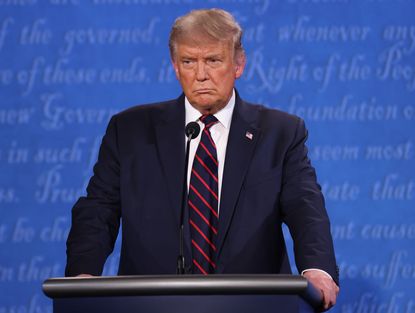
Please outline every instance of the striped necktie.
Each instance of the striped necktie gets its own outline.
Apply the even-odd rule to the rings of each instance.
[[[200,119],[205,125],[201,135],[201,139],[196,152],[191,173],[188,200],[190,229],[193,259],[193,273],[206,275],[214,272],[216,265],[215,263],[216,241],[218,225],[218,165],[216,147],[214,142],[211,137],[210,128],[219,121],[212,115],[203,115]]]

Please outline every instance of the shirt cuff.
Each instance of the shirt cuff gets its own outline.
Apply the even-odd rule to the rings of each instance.
[[[333,280],[332,276],[323,270],[314,268],[308,268],[310,269],[306,269],[301,272],[301,276],[303,276],[304,273],[308,271],[316,271],[320,272],[324,274]]]

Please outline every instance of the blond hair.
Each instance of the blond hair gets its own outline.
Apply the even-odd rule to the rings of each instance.
[[[234,51],[234,55],[240,57],[245,55],[242,43],[242,29],[231,14],[221,9],[212,9],[193,10],[187,14],[176,19],[170,32],[169,43],[170,54],[173,59],[176,51],[177,44],[181,42],[189,42],[202,43],[209,39],[216,41],[228,42],[232,44]]]

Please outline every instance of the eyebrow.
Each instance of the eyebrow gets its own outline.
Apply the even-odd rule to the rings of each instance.
[[[222,53],[213,53],[211,54],[209,56],[209,54],[203,57],[204,60],[216,58],[214,59],[220,59],[224,57]],[[195,56],[184,54],[185,55],[181,55],[179,59],[182,60],[194,60],[199,59],[197,58],[199,57]]]
[[[222,58],[223,57],[222,54],[211,54],[213,55],[208,55],[207,54],[206,59],[215,58]]]

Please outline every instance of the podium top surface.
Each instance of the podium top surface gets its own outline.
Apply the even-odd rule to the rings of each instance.
[[[270,275],[265,275],[170,275],[150,276],[146,275],[132,276],[90,277],[75,277],[53,278],[47,279],[43,284],[43,290],[46,295],[52,298],[77,297],[97,297],[120,296],[160,295],[260,295],[285,294],[298,295],[308,300],[317,303],[321,303],[321,297],[318,291],[302,276],[290,275]]]
[[[74,277],[50,278],[43,283],[43,289],[46,295],[50,297],[98,296],[143,295],[184,295],[191,294],[195,295],[212,294],[298,294],[307,289],[308,283],[306,279],[300,276],[288,275],[210,275],[206,276],[202,275],[161,275],[159,276],[141,275],[139,276],[82,277]]]

